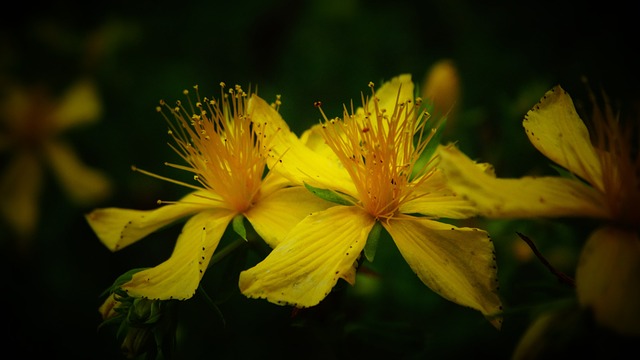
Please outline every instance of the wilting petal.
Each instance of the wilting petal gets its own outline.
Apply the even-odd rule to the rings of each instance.
[[[584,216],[598,218],[608,218],[609,214],[602,195],[594,189],[577,180],[557,177],[525,177],[518,179],[500,179],[486,173],[464,154],[454,147],[440,150],[440,161],[439,166],[444,172],[447,178],[447,184],[460,196],[474,203],[482,215],[495,218],[542,217],[567,217]]]
[[[38,160],[35,155],[28,152],[24,152],[15,156],[6,167],[0,179],[0,194],[2,197],[0,204],[0,209],[2,215],[15,230],[17,234],[23,237],[28,237],[35,231],[39,209],[39,201],[43,176],[41,164]]]
[[[46,154],[53,170],[61,184],[73,200],[81,204],[91,204],[103,200],[110,194],[112,189],[110,181],[103,172],[89,167],[83,164],[74,151],[66,144],[59,142],[50,141],[45,146]]]
[[[577,113],[571,98],[567,92],[558,85],[545,94],[538,104],[526,114],[523,124],[530,141],[545,156],[559,165],[586,180],[599,190],[603,190],[602,177],[602,168],[597,154],[591,142],[587,128]]]
[[[325,209],[336,204],[325,201],[314,195],[303,187],[291,187],[281,189],[258,201],[245,215],[256,231],[272,248],[276,246],[294,226],[304,218],[314,212]]]
[[[264,298],[273,303],[293,305],[297,307],[308,307],[316,305],[328,295],[340,278],[353,282],[355,269],[354,265],[363,249],[369,233],[374,224],[375,220],[356,206],[336,206],[311,215],[302,220],[266,258],[254,267],[240,273],[239,285],[243,295],[254,298]]]
[[[97,209],[86,215],[85,217],[91,227],[103,244],[112,251],[119,250],[143,238],[149,234],[177,220],[202,210],[215,207],[216,203],[208,198],[209,192],[195,192],[188,195],[176,203],[165,205],[153,210],[139,210],[116,208],[107,208]]]
[[[177,299],[184,300],[192,297],[198,287],[199,283],[207,268],[212,255],[217,247],[224,232],[235,213],[225,209],[216,209],[202,212],[194,216],[186,222],[182,232],[178,238],[175,248],[170,258],[158,266],[135,273],[130,281],[121,286],[130,296],[147,298],[157,300]]]
[[[605,326],[625,335],[640,336],[640,288],[638,284],[640,280],[640,239],[637,231],[611,227],[603,227],[596,230],[589,238],[582,251],[576,273],[576,288],[578,299],[581,305],[591,309],[597,322]]]
[[[58,130],[61,130],[81,124],[93,122],[98,119],[102,111],[102,104],[99,98],[95,84],[87,80],[83,80],[78,82],[69,89],[62,98],[58,107],[53,116],[53,120]]]
[[[437,170],[430,174],[428,178],[419,184],[413,192],[414,199],[408,201],[400,206],[400,212],[407,214],[420,214],[436,218],[465,219],[477,215],[478,210],[472,203],[458,196],[446,186],[446,180],[440,170]]]
[[[495,327],[500,328],[502,320],[500,314],[502,306],[498,293],[497,268],[493,244],[487,233],[481,230],[470,228],[460,228],[426,219],[407,216],[401,216],[386,223],[382,223],[392,237],[403,257],[418,276],[430,289],[452,302],[481,311]]]

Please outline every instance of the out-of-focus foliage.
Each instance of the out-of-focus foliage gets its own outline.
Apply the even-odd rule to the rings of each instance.
[[[129,170],[132,164],[176,178],[184,175],[162,164],[179,160],[167,144],[166,123],[154,110],[160,99],[172,100],[179,91],[198,84],[202,93],[217,94],[219,82],[255,87],[265,100],[282,94],[281,114],[297,134],[321,118],[312,102],[321,101],[328,116],[341,115],[343,104],[358,101],[369,80],[378,83],[399,73],[411,73],[417,81],[440,59],[450,59],[457,68],[461,95],[443,142],[454,141],[471,157],[492,163],[502,177],[554,173],[547,160],[531,146],[521,126],[523,116],[554,84],[561,84],[576,101],[588,101],[581,77],[588,77],[593,88],[605,88],[609,97],[628,105],[640,100],[638,45],[634,30],[639,5],[619,1],[597,4],[548,1],[524,2],[311,0],[246,1],[242,2],[165,1],[23,4],[4,14],[0,27],[0,92],[5,95],[8,84],[43,85],[56,95],[81,78],[90,78],[98,87],[103,109],[100,122],[65,132],[64,139],[74,146],[83,162],[108,174],[113,181],[113,196],[96,205],[143,209],[155,208],[157,199],[173,201],[185,194],[185,190]],[[208,272],[201,284],[211,298],[197,295],[189,302],[178,302],[176,349],[183,359],[297,356],[307,358],[350,358],[358,356],[447,359],[469,356],[508,359],[538,314],[554,314],[545,324],[562,324],[564,337],[547,337],[545,348],[571,354],[586,354],[628,346],[628,340],[603,331],[587,332],[594,325],[580,315],[564,311],[574,292],[549,272],[516,233],[526,234],[555,268],[573,277],[578,254],[593,226],[580,220],[472,220],[461,224],[486,229],[494,241],[505,313],[502,331],[494,330],[478,312],[447,302],[426,288],[410,270],[389,238],[380,237],[374,263],[360,269],[355,288],[342,283],[319,306],[298,311],[239,295],[236,274],[248,263],[260,260],[254,252],[238,251],[215,265],[219,270]],[[54,358],[123,359],[115,328],[100,327],[100,295],[119,276],[132,268],[153,266],[170,256],[179,228],[164,230],[118,254],[107,251],[92,232],[82,216],[93,208],[74,205],[48,172],[39,199],[41,217],[29,249],[17,246],[17,236],[6,223],[0,222],[1,269],[6,280],[1,304],[5,312],[4,349],[16,349],[25,357],[48,353]],[[0,172],[10,159],[0,152]],[[233,241],[231,232],[223,241]]]

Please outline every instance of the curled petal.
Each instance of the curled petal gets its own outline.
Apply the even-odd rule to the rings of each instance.
[[[374,224],[375,220],[356,206],[335,206],[326,210],[315,213],[302,220],[262,262],[240,274],[239,286],[244,295],[254,298],[264,298],[273,303],[280,304],[288,304],[298,307],[306,307],[315,306],[328,295],[341,277],[353,284],[355,277],[355,264],[363,249],[368,235]]]
[[[588,130],[584,123],[577,113],[572,100],[568,93],[558,85],[545,94],[538,104],[526,114],[523,124],[530,141],[539,151],[552,161],[584,179],[599,190],[603,190],[602,177],[602,167],[598,156],[591,142]]]
[[[178,239],[173,252],[169,259],[155,267],[135,273],[130,281],[121,286],[131,296],[159,300],[177,299],[182,300],[191,298],[195,292],[214,252],[218,245],[221,238],[229,223],[235,214],[225,209],[217,209],[202,212],[194,216],[187,221]]]
[[[95,210],[85,216],[87,221],[102,243],[111,251],[119,250],[143,238],[149,234],[177,220],[202,210],[215,207],[216,204],[207,198],[208,192],[195,192],[188,195],[176,203],[165,205],[153,210],[139,210],[116,208],[103,208]]]
[[[493,244],[486,232],[472,228],[460,228],[426,219],[406,216],[401,216],[387,223],[382,223],[393,239],[404,258],[425,285],[443,297],[455,303],[481,311],[496,328],[500,328],[502,321],[500,314],[502,307],[498,292],[497,268]]]

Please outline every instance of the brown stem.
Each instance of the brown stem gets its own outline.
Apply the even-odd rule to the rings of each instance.
[[[553,267],[539,251],[531,239],[524,235],[518,232],[516,233],[521,239],[525,241],[534,253],[543,264],[546,267],[557,277],[560,282],[575,287],[575,283],[574,279],[559,271]]]

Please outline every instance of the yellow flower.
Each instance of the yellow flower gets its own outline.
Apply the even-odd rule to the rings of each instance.
[[[475,203],[484,215],[495,218],[560,217],[585,217],[603,220],[602,226],[593,232],[583,248],[576,271],[576,288],[578,300],[583,307],[591,309],[597,322],[625,334],[640,335],[640,287],[636,284],[640,278],[640,239],[638,234],[640,221],[640,157],[637,152],[638,128],[623,128],[607,100],[602,110],[593,96],[593,135],[589,133],[588,128],[579,116],[569,94],[557,85],[545,94],[538,104],[526,114],[523,125],[532,144],[548,158],[569,172],[571,177],[525,177],[518,179],[503,179],[478,171],[473,161],[453,147],[443,151],[441,164],[453,189]]]
[[[167,203],[157,209],[146,211],[116,208],[96,209],[85,217],[101,241],[112,251],[120,250],[164,226],[182,218],[190,217],[185,224],[169,259],[155,267],[135,273],[131,280],[120,286],[131,296],[162,300],[171,299],[186,299],[192,297],[228,224],[240,215],[246,218],[261,237],[271,246],[275,246],[291,227],[309,213],[327,207],[328,203],[310,194],[303,187],[291,187],[288,181],[270,172],[265,176],[265,159],[270,150],[270,138],[263,129],[268,128],[277,134],[277,127],[284,122],[276,109],[254,94],[244,92],[238,85],[218,100],[197,97],[194,104],[189,97],[189,105],[185,106],[179,100],[173,109],[162,101],[157,110],[169,109],[172,120],[165,116],[170,126],[170,134],[175,141],[173,148],[188,165],[166,164],[172,167],[192,173],[198,184],[194,185],[173,180],[138,169],[145,173],[195,190],[176,202]]]
[[[19,87],[8,88],[6,96],[0,106],[0,122],[3,127],[0,136],[0,151],[11,151],[12,156],[0,179],[0,193],[3,200],[0,205],[1,214],[21,237],[29,237],[35,229],[39,215],[39,199],[44,177],[44,167],[49,166],[60,183],[71,199],[80,205],[87,205],[101,200],[110,194],[111,184],[102,172],[84,165],[67,142],[61,138],[62,133],[70,128],[88,124],[98,120],[102,110],[94,85],[85,79],[71,86],[57,102],[41,87],[26,89]]]
[[[314,306],[324,299],[341,278],[353,285],[358,260],[372,231],[379,231],[381,225],[390,234],[405,260],[423,282],[434,291],[450,301],[479,310],[499,327],[501,320],[497,315],[502,307],[497,292],[496,266],[492,242],[486,232],[472,228],[463,228],[437,221],[440,217],[466,218],[474,214],[474,209],[446,188],[441,172],[429,161],[417,161],[435,146],[429,143],[435,132],[425,126],[428,115],[420,111],[420,102],[413,99],[413,85],[410,75],[403,75],[386,82],[376,93],[370,83],[374,97],[363,101],[363,107],[351,112],[345,110],[343,119],[331,119],[313,127],[298,140],[292,136],[275,138],[270,167],[288,178],[342,204],[312,214],[302,220],[262,262],[240,274],[240,290],[249,297],[264,298],[274,303],[306,307]]]

